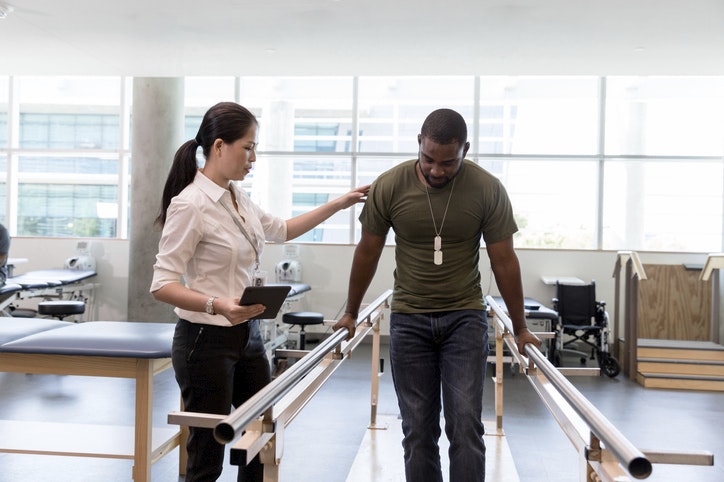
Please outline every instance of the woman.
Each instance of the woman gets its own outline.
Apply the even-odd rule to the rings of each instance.
[[[173,305],[179,318],[173,342],[172,361],[186,411],[227,414],[272,380],[257,317],[263,312],[263,305],[239,306],[239,295],[260,275],[259,264],[264,241],[282,242],[293,239],[310,230],[338,211],[364,201],[369,186],[360,187],[311,211],[286,221],[266,213],[231,181],[244,180],[256,159],[258,122],[252,113],[236,103],[224,102],[214,106],[205,114],[196,137],[182,145],[176,153],[164,188],[161,211],[156,222],[163,227],[150,290],[156,299]],[[215,441],[211,429],[190,428],[186,482],[215,481],[222,473],[224,446]],[[262,481],[263,466],[255,459],[251,464],[239,469],[238,481]],[[197,169],[196,150],[202,148],[206,161],[203,169]]]

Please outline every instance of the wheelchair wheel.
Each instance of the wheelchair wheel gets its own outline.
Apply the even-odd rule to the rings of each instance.
[[[616,377],[620,372],[620,365],[616,358],[607,354],[601,354],[599,365],[602,372],[606,375],[612,378]]]

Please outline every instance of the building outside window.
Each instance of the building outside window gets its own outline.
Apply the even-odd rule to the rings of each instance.
[[[6,222],[14,236],[69,237],[118,237],[120,168],[129,154],[122,135],[127,128],[122,128],[121,78],[67,77],[23,77],[14,79],[14,104],[18,123],[8,120],[6,111],[6,153],[10,155],[3,174],[11,194]]]

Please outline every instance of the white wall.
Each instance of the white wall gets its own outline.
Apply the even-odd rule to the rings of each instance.
[[[615,293],[614,269],[617,254],[611,251],[572,251],[519,249],[518,254],[522,268],[525,295],[538,300],[549,307],[555,288],[541,282],[541,276],[573,276],[586,280],[595,279],[597,284],[597,299],[607,301],[612,316]],[[343,310],[354,246],[299,244],[304,281],[313,287],[293,309],[319,311],[328,319],[334,319]],[[127,319],[129,242],[125,240],[93,239],[92,252],[96,259],[99,285],[97,291],[95,320],[123,320]],[[62,267],[65,259],[75,254],[78,239],[14,238],[11,245],[10,258],[28,258],[29,262],[16,266],[17,273],[38,269]],[[392,286],[394,247],[386,247],[375,277],[365,299],[368,303]],[[704,265],[707,255],[700,253],[638,253],[643,263],[669,264],[690,263]],[[284,258],[282,245],[267,245],[263,255],[263,269],[269,270],[269,280],[274,281],[274,266]],[[484,289],[495,296],[499,293],[491,276],[486,254],[480,254]],[[151,280],[136,280],[149,286]]]
[[[615,285],[614,270],[618,254],[613,251],[552,250],[518,249],[517,253],[521,264],[524,294],[549,306],[555,294],[555,288],[542,282],[542,276],[571,276],[580,278],[586,281],[595,280],[597,287],[597,299],[606,301],[612,318],[615,298]],[[300,308],[321,312],[328,319],[336,317],[343,309],[354,246],[335,246],[301,245],[300,252],[303,268],[303,280],[314,288],[305,297]],[[375,277],[365,298],[365,302],[371,302],[385,290],[393,286],[394,248],[386,246]],[[704,264],[708,255],[700,253],[638,253],[643,264],[678,264],[683,263]],[[487,256],[483,249],[481,260],[482,285],[486,294],[499,295],[498,291],[491,273]],[[269,244],[265,249],[263,266],[272,273],[276,263],[283,258],[282,246]],[[383,322],[383,333],[388,333]]]

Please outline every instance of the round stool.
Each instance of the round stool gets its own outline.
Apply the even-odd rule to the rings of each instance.
[[[52,301],[45,301],[38,303],[38,314],[45,315],[49,315],[57,318],[60,320],[67,316],[79,314],[83,314],[85,311],[85,302],[74,300],[54,300]]]
[[[305,337],[306,333],[304,328],[308,325],[318,325],[323,323],[324,319],[323,315],[321,313],[313,312],[291,312],[283,314],[282,318],[283,322],[290,325],[300,325],[299,342],[299,350],[305,350]]]

